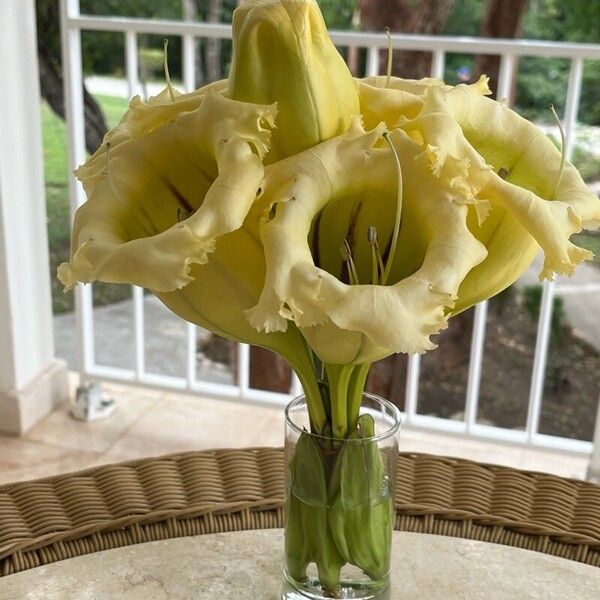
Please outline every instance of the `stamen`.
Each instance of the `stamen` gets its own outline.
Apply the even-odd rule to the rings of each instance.
[[[168,65],[168,39],[164,38],[164,49],[163,64],[165,77],[167,84],[168,89],[171,100],[174,101],[175,99],[174,89],[172,85]]]
[[[507,180],[510,174],[510,172],[507,168],[503,167],[501,167],[498,172],[498,175],[501,179],[506,180]]]
[[[352,256],[351,250],[347,240],[344,239],[340,249],[342,257],[342,260],[346,263],[348,271],[349,281],[350,285],[358,285],[359,283],[357,272],[354,263]]]
[[[552,197],[551,199],[555,199],[562,180],[566,162],[566,137],[564,129],[553,104],[549,104],[549,108],[558,126],[560,132],[561,140],[561,160],[559,172]]]
[[[379,285],[379,265],[382,261],[378,245],[378,237],[377,230],[375,226],[371,225],[368,230],[368,238],[371,249],[372,285]]]
[[[386,27],[387,38],[388,48],[387,67],[386,74],[386,88],[389,88],[391,78],[393,61],[393,50],[391,37],[391,33],[389,27]]]
[[[398,240],[401,221],[403,196],[403,182],[401,165],[397,151],[389,137],[389,132],[384,132],[383,136],[390,148],[393,154],[397,173],[397,190],[396,211],[394,228],[389,252],[383,273],[381,277],[381,285],[386,285],[391,269],[396,250]]]

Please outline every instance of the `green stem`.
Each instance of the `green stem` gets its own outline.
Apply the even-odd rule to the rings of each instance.
[[[294,352],[293,356],[287,355],[286,358],[296,374],[302,386],[306,401],[313,433],[322,434],[328,421],[317,377],[315,371],[315,367],[312,352],[303,340],[302,347],[302,351]]]
[[[348,405],[348,388],[354,367],[353,365],[325,364],[325,370],[327,374],[328,384],[330,395],[332,429],[333,437],[340,439],[344,439],[347,435],[348,429],[347,409]]]
[[[353,371],[348,388],[348,407],[347,411],[348,427],[350,433],[356,429],[360,412],[360,408],[367,378],[371,365],[369,362],[355,366]]]

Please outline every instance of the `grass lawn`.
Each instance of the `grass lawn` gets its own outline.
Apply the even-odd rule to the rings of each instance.
[[[56,268],[62,262],[68,259],[70,243],[70,213],[68,191],[68,179],[69,175],[66,127],[64,122],[54,114],[44,100],[41,107],[45,169],[46,200],[53,309],[56,314],[73,309],[74,297],[72,293],[63,293],[62,286],[56,277]],[[102,284],[94,284],[94,303],[99,306],[130,297],[130,286],[118,286]],[[128,107],[127,99],[107,96],[96,96],[97,100],[105,113],[110,128],[116,125]]]
[[[572,237],[572,241],[578,245],[589,250],[594,253],[594,258],[593,263],[598,266],[600,266],[600,232],[585,231]]]

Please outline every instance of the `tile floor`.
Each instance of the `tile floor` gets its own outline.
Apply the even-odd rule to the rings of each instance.
[[[109,395],[117,400],[117,409],[109,419],[92,423],[78,422],[71,417],[65,403],[21,438],[0,436],[0,484],[14,481],[32,479],[109,463],[188,450],[230,447],[263,446],[278,446],[282,444],[283,410],[268,408],[120,385],[107,384],[103,387]],[[587,459],[557,453],[415,431],[403,431],[400,437],[400,449],[469,458],[474,460],[555,473],[562,476],[583,478],[587,467]]]

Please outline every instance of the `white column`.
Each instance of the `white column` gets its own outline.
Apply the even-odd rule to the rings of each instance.
[[[4,93],[0,94],[0,433],[22,434],[69,394],[66,365],[54,357],[44,185],[35,15],[34,0],[1,0],[0,5],[0,21],[2,28],[0,39],[0,78],[5,84]]]
[[[587,479],[596,483],[600,483],[600,401],[598,405],[593,444],[593,448],[587,473]]]

